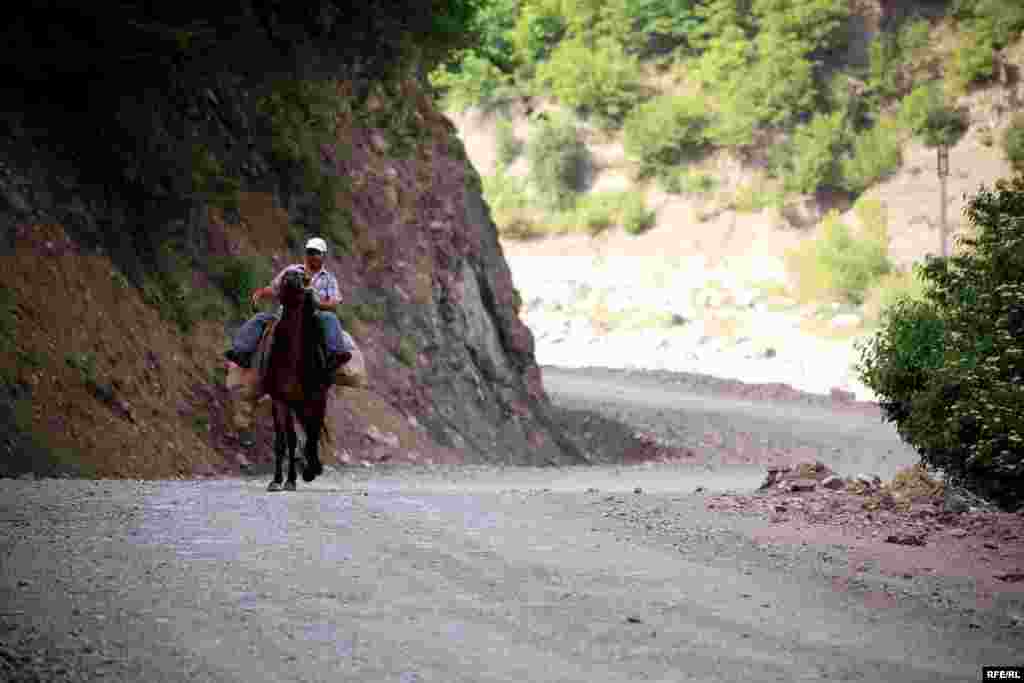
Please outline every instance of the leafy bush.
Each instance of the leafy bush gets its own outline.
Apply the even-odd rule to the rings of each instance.
[[[560,4],[552,0],[525,0],[520,7],[520,12],[510,37],[517,57],[529,73],[540,63],[547,59],[552,49],[565,35],[567,28],[567,22],[561,11]]]
[[[601,39],[591,46],[582,36],[563,41],[556,47],[549,59],[538,67],[536,77],[538,83],[548,88],[559,101],[584,113],[596,115],[601,121],[614,124],[621,121],[637,100],[640,77],[639,63],[635,57],[625,54],[620,45],[611,39]]]
[[[1024,171],[1024,114],[1017,114],[1011,121],[1003,136],[1003,149],[1007,159],[1017,171]]]
[[[503,167],[507,166],[514,162],[521,152],[523,147],[521,141],[516,138],[513,130],[512,123],[507,119],[503,118],[498,121],[496,128],[496,141],[497,163]]]
[[[396,352],[397,358],[405,365],[409,367],[414,367],[418,354],[417,345],[414,339],[408,337],[404,337],[400,339]]]
[[[272,268],[266,260],[258,257],[242,257],[230,255],[211,259],[209,267],[209,271],[211,278],[224,293],[239,313],[247,312],[250,296],[254,290],[265,285],[273,276]]]
[[[1019,3],[1005,0],[959,0],[954,4],[953,15],[963,23],[966,29],[981,35],[996,48],[1004,47],[1013,41],[1024,29],[1024,6]]]
[[[745,213],[755,213],[771,206],[781,206],[784,200],[785,193],[776,188],[766,187],[763,182],[754,182],[740,185],[731,199],[728,206],[738,212]]]
[[[920,134],[926,127],[929,116],[942,107],[944,102],[939,82],[933,81],[916,86],[901,102],[897,117],[900,124],[909,131],[916,135]]]
[[[600,192],[581,195],[572,214],[569,218],[574,226],[582,227],[591,234],[597,234],[617,223],[623,223],[625,211],[630,193],[624,192]]]
[[[947,104],[944,96],[937,82],[930,82],[916,87],[901,103],[897,118],[902,125],[929,147],[950,146],[955,145],[967,130],[968,120],[964,112]]]
[[[644,198],[640,193],[630,193],[623,209],[622,222],[624,230],[631,235],[638,235],[648,230],[654,225],[656,218],[655,212],[647,209]]]
[[[1024,502],[1024,383],[1022,379],[1024,316],[1024,176],[998,184],[994,190],[983,189],[968,205],[967,214],[976,231],[975,237],[962,239],[963,251],[948,259],[930,258],[921,271],[928,284],[925,303],[901,302],[883,316],[884,324],[872,340],[861,348],[860,376],[882,399],[886,418],[895,423],[903,439],[919,451],[925,464],[945,471],[949,479],[1013,509]]]
[[[995,63],[995,47],[990,36],[972,31],[968,31],[959,36],[959,43],[952,53],[946,76],[952,92],[958,94],[964,93],[969,85],[986,81],[991,79],[994,73]]]
[[[686,158],[696,156],[707,144],[705,129],[708,123],[707,104],[702,98],[676,95],[661,95],[636,108],[627,118],[623,127],[623,144],[627,156],[640,163],[643,176],[660,172],[668,167],[676,165]]]
[[[618,10],[613,19],[621,24],[626,33],[623,37],[633,48],[641,53],[651,51],[669,49],[678,45],[691,43],[702,27],[704,22],[698,13],[699,3],[694,0],[624,0],[620,3],[610,3]]]
[[[681,173],[677,173],[675,177],[678,178],[681,192],[686,194],[695,195],[708,195],[715,191],[719,184],[718,179],[714,176],[706,173],[686,171]]]
[[[895,122],[884,118],[878,125],[860,132],[855,135],[850,153],[840,159],[840,169],[841,185],[850,192],[857,194],[896,171],[902,163],[902,147]]]
[[[888,243],[881,236],[868,234],[856,239],[848,227],[840,222],[838,212],[833,211],[824,220],[822,237],[805,242],[795,249],[787,253],[787,266],[797,277],[800,297],[805,301],[821,299],[827,296],[840,298],[854,304],[863,303],[865,293],[876,280],[890,271],[891,267],[888,257]]]
[[[809,123],[797,127],[793,134],[789,148],[790,152],[784,172],[784,184],[787,190],[803,193],[813,193],[818,187],[836,184],[838,177],[836,161],[848,137],[846,122],[842,112],[834,112],[830,114],[816,114]]]
[[[499,169],[492,175],[482,177],[484,199],[491,208],[499,211],[525,208],[530,203],[525,182],[521,179],[507,173],[503,169]]]
[[[474,53],[468,53],[459,63],[435,70],[429,76],[430,84],[439,91],[443,98],[444,108],[456,111],[463,111],[474,106],[486,107],[494,103],[506,89],[509,83],[509,77],[505,74],[489,59]]]
[[[899,51],[897,42],[892,38],[891,34],[880,33],[871,40],[868,49],[868,73],[867,84],[871,92],[883,98],[889,98],[896,95],[899,87]]]
[[[584,167],[587,160],[587,151],[574,124],[570,120],[557,118],[542,120],[527,145],[527,154],[530,164],[531,181],[538,194],[550,208],[565,209],[573,205],[576,193],[581,189]]]

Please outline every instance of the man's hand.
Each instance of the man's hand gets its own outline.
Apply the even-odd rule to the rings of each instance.
[[[333,311],[341,302],[341,297],[337,298],[326,298],[318,302],[318,306],[320,310]]]
[[[267,288],[258,288],[253,292],[251,299],[251,303],[254,308],[258,306],[261,299],[267,295]]]

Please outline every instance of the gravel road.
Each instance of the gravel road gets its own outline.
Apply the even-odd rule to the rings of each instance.
[[[1024,630],[1006,627],[1007,604],[979,611],[938,597],[953,595],[954,587],[909,583],[898,603],[880,610],[855,590],[835,590],[834,578],[847,570],[841,548],[761,545],[752,539],[760,521],[706,509],[706,493],[752,490],[763,476],[759,465],[697,465],[547,469],[419,467],[333,470],[295,493],[267,494],[265,477],[191,481],[0,480],[0,681],[361,681],[380,682],[605,681],[978,681],[982,664],[1021,664]],[[599,373],[579,382],[544,371],[548,388],[562,405],[599,404],[612,391],[618,410],[655,425],[669,414],[677,432],[704,420],[739,433],[764,433],[767,441],[838,447],[856,459],[855,468],[888,464],[867,454],[893,441],[876,417],[782,403],[672,398],[679,387],[619,381]]]

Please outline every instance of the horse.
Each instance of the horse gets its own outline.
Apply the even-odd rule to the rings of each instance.
[[[295,419],[299,421],[305,433],[303,480],[309,482],[324,471],[318,453],[320,439],[329,437],[325,424],[328,384],[322,380],[324,365],[322,351],[322,332],[316,317],[316,307],[314,295],[301,271],[287,271],[281,280],[279,298],[284,311],[275,327],[262,388],[271,398],[275,432],[275,475],[267,491],[296,491],[296,457],[297,435],[295,429]],[[287,481],[283,477],[283,461],[287,451],[289,458]]]

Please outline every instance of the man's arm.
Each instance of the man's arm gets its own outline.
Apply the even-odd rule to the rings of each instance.
[[[253,307],[257,306],[260,300],[276,296],[276,289],[279,285],[283,274],[291,268],[290,266],[283,269],[278,275],[274,277],[269,286],[256,289],[252,295],[251,300]]]
[[[342,299],[337,281],[332,274],[327,289],[327,296],[318,302],[318,308],[321,310],[334,312],[335,308],[342,302]]]

